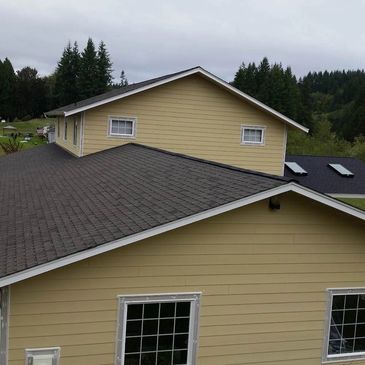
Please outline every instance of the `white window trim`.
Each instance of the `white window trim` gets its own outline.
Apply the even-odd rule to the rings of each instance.
[[[108,131],[107,136],[110,138],[125,138],[134,139],[136,136],[136,126],[137,118],[118,116],[109,116],[108,119]],[[126,134],[112,133],[112,120],[127,121],[128,121],[132,122],[132,134]]]
[[[60,361],[60,347],[50,347],[46,348],[39,348],[25,349],[25,364],[28,365],[33,365],[34,361],[34,360],[41,359],[52,359],[52,365],[59,365]]]
[[[2,326],[0,338],[0,364],[4,364],[4,365],[8,364],[8,347],[9,329],[8,322],[9,324],[9,319],[10,297],[10,287],[4,287],[0,288],[1,292],[1,303],[0,303],[2,310],[2,319],[0,323]]]
[[[196,365],[198,342],[199,316],[201,292],[195,292],[191,293],[178,293],[156,294],[130,295],[118,295],[118,310],[117,333],[115,365],[124,365],[125,339],[127,312],[127,304],[152,303],[188,301],[192,302],[191,308],[189,330],[189,341],[188,350],[187,365]]]
[[[266,127],[265,126],[253,125],[241,125],[241,145],[250,146],[264,146],[265,144]],[[260,142],[248,141],[244,141],[244,130],[246,129],[253,129],[262,131],[262,139]]]
[[[361,360],[365,360],[365,351],[352,353],[328,355],[329,338],[331,322],[332,308],[332,300],[334,295],[362,294],[365,294],[365,288],[328,288],[327,291],[327,307],[326,312],[325,327],[324,340],[322,354],[322,363],[339,363]]]

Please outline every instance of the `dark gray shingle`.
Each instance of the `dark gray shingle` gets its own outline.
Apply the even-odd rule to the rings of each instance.
[[[286,183],[286,179],[243,170],[133,144],[115,148],[81,158],[73,157],[55,144],[40,147],[0,158],[0,200],[1,204],[0,221],[0,277],[14,273],[78,252],[219,206]]]

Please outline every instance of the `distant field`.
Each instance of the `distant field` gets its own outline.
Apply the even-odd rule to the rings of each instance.
[[[14,126],[18,130],[13,132],[19,132],[23,134],[30,133],[34,134],[31,140],[23,144],[23,150],[36,147],[47,143],[47,141],[37,136],[36,131],[37,127],[43,127],[47,125],[54,126],[54,119],[34,119],[29,121],[23,122],[4,123],[0,123],[0,142],[6,142],[10,139],[8,135],[13,131],[4,131],[3,128],[9,125]],[[0,156],[5,154],[0,147]],[[23,135],[17,140],[23,140]]]
[[[365,199],[361,199],[357,198],[358,199],[350,198],[343,198],[339,199],[346,203],[363,210],[365,210]]]

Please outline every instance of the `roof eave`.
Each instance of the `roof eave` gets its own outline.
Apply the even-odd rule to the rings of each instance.
[[[116,249],[172,230],[239,208],[264,200],[277,195],[289,192],[294,192],[359,219],[365,221],[365,212],[333,198],[300,185],[294,182],[290,183],[254,194],[250,196],[193,215],[129,236],[113,241],[108,242],[99,246],[69,255],[63,258],[61,258],[0,278],[0,288],[53,270]]]

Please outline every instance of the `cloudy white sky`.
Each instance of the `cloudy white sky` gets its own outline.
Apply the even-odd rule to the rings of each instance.
[[[0,60],[8,56],[16,69],[29,65],[38,69],[42,75],[52,73],[67,41],[78,41],[80,48],[84,47],[88,37],[92,37],[95,42],[104,41],[110,53],[116,78],[124,68],[130,83],[147,78],[199,65],[230,82],[241,62],[259,61],[266,55],[271,62],[281,62],[285,65],[290,65],[295,73],[300,76],[311,70],[365,68],[365,33],[364,28],[365,0],[73,0],[0,0]]]

